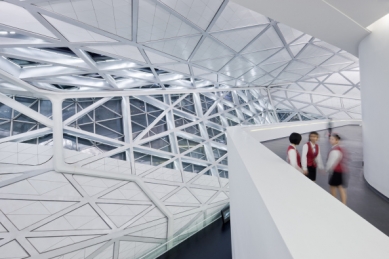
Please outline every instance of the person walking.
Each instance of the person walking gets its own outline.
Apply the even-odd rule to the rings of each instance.
[[[333,196],[337,198],[337,189],[339,192],[342,203],[346,204],[347,200],[346,186],[347,186],[345,174],[346,172],[345,163],[345,157],[344,150],[340,147],[340,143],[341,137],[337,134],[332,134],[330,138],[330,142],[332,146],[332,148],[329,154],[328,159],[326,166],[326,170],[329,174],[329,179],[330,191]]]
[[[317,168],[318,169],[320,170],[323,169],[323,163],[321,158],[320,149],[317,143],[319,139],[319,135],[316,131],[312,131],[309,135],[309,141],[305,144],[303,145],[301,161],[303,170],[305,175],[312,181],[316,181]]]
[[[302,137],[299,133],[292,133],[289,137],[290,145],[288,146],[287,153],[287,159],[288,163],[301,172],[304,173],[301,167],[301,157],[296,147],[296,146],[300,144]]]
[[[328,137],[330,138],[332,134],[333,123],[332,118],[329,118],[327,126],[328,133]]]

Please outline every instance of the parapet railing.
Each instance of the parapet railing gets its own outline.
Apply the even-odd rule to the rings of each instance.
[[[300,259],[325,258],[343,258],[361,259],[370,258],[389,258],[389,238],[357,214],[337,200],[259,142],[290,136],[288,135],[293,132],[303,133],[327,129],[328,120],[317,121],[284,123],[259,126],[253,126],[231,127],[227,129],[229,158],[230,200],[233,259],[270,258],[296,258]],[[334,120],[333,127],[362,124],[361,120]]]
[[[221,211],[218,211],[213,214],[205,219],[201,221],[194,224],[183,232],[176,236],[170,239],[169,240],[153,249],[146,254],[139,258],[140,259],[153,259],[157,258],[166,252],[184,241],[201,230],[214,222],[219,219],[220,219],[221,215]]]

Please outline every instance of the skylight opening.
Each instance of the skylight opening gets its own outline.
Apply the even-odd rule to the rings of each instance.
[[[119,60],[111,57],[96,53],[87,51],[86,52],[96,63],[103,62],[112,61],[116,61]]]
[[[48,66],[52,66],[50,65],[41,63],[33,61],[25,60],[20,59],[16,58],[7,57],[6,59],[7,59],[17,66],[21,68],[35,67]]]
[[[78,58],[78,57],[70,48],[64,47],[56,47],[50,48],[52,47],[48,47],[46,48],[33,48],[35,49],[47,52],[53,53],[53,52],[57,54],[64,55],[68,57],[74,58]]]

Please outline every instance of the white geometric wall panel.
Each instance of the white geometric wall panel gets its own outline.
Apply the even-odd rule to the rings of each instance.
[[[203,220],[218,214],[229,201],[226,126],[264,124],[282,121],[308,120],[326,117],[341,118],[360,118],[360,93],[358,60],[344,51],[227,0],[134,0],[118,1],[56,0],[42,1],[38,0],[14,1],[0,1],[0,258],[54,258],[58,259],[115,258],[139,258],[175,236],[183,235],[176,240],[201,229]]]
[[[220,209],[228,203],[228,168],[225,130],[227,126],[271,123],[276,121],[271,105],[263,98],[264,91],[255,89],[181,94],[174,94],[65,99],[61,105],[63,126],[62,145],[63,155],[62,160],[73,168],[74,173],[55,171],[53,162],[55,143],[53,136],[56,132],[52,124],[58,118],[54,116],[52,106],[60,104],[37,98],[1,95],[0,116],[0,166],[0,249],[6,250],[0,258],[138,258],[175,236],[199,230],[201,221],[213,215],[219,215]],[[99,176],[77,174],[84,169],[91,170]]]

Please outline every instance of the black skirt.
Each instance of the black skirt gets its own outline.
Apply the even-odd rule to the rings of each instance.
[[[338,186],[342,185],[344,187],[348,186],[347,185],[347,180],[344,173],[337,172],[333,172],[330,176],[329,178],[329,182],[328,182],[330,186]]]
[[[307,167],[308,171],[307,169],[308,173],[307,176],[310,180],[315,181],[316,179],[316,167],[312,166],[309,166]]]

